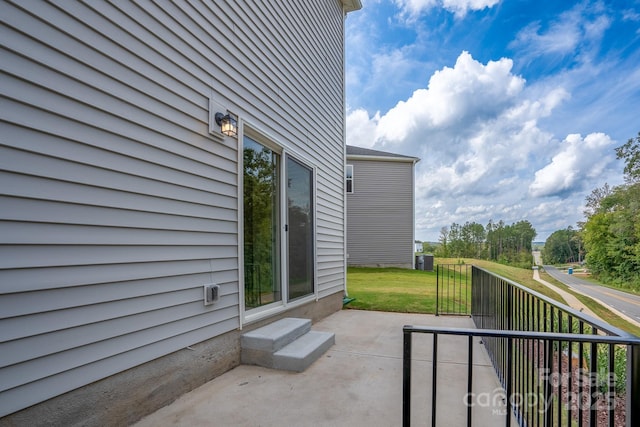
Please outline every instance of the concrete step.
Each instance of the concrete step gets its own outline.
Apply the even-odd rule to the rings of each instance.
[[[311,330],[311,320],[307,319],[291,318],[284,318],[279,320],[258,329],[243,334],[241,338],[241,344],[243,348],[262,350],[267,350],[273,352],[277,351]]]
[[[307,319],[291,318],[284,318],[250,332],[245,333],[241,337],[241,362],[245,364],[251,364],[268,367],[272,367],[273,363],[273,354],[297,339],[311,330],[311,320]]]
[[[333,333],[311,331],[311,321],[307,319],[285,318],[242,335],[241,340],[241,363],[250,364],[271,368],[300,372],[304,370],[316,360],[329,348],[335,343],[335,337]]]
[[[275,353],[273,356],[273,368],[283,370],[302,372],[325,353],[335,342],[335,334],[327,332],[310,331]]]

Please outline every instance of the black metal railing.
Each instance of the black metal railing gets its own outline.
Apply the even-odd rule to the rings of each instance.
[[[488,408],[492,415],[502,414],[505,426],[511,426],[513,417],[519,426],[601,426],[638,426],[638,395],[632,392],[638,389],[638,372],[640,368],[640,339],[630,336],[625,337],[563,333],[432,327],[405,326],[403,346],[403,426],[411,426],[412,342],[412,334],[432,334],[431,426],[438,425],[437,401],[438,393],[438,340],[441,335],[468,336],[466,394],[460,396],[459,402],[466,405],[466,426],[473,426],[473,407],[480,405],[496,405],[496,397],[504,396],[504,406]],[[597,371],[572,372],[562,376],[562,371],[553,366],[553,349],[558,349],[561,343],[584,346],[595,350],[599,346],[607,346],[609,358],[614,346],[625,346],[627,355],[626,410],[622,414],[615,409],[621,405],[617,395],[617,377],[605,374],[604,392],[598,382],[598,376],[602,374]],[[478,394],[473,392],[473,337],[482,337],[483,341],[490,340],[504,341],[504,364],[500,378],[503,389],[490,391],[501,396],[492,396],[476,401]],[[523,358],[522,343],[536,343],[546,351],[539,358],[540,364],[534,367]],[[616,364],[609,359],[604,371],[614,372]],[[448,420],[443,416],[440,425],[449,425]]]
[[[438,381],[438,335],[468,335],[467,393],[471,393],[473,382],[473,336],[482,337],[482,341],[500,382],[506,406],[504,424],[510,426],[513,419],[520,426],[640,426],[640,339],[597,319],[587,316],[516,283],[474,266],[472,270],[472,319],[478,329],[428,328],[404,326],[403,425],[409,425],[411,412],[411,373],[412,333],[433,334],[433,354],[431,395],[432,425],[436,425],[436,405]],[[467,406],[467,425],[472,425],[472,405],[467,396],[464,401]]]
[[[471,299],[472,295],[471,290],[471,264],[437,264],[437,271],[436,296],[436,316],[441,315],[463,315],[467,316],[471,315]]]

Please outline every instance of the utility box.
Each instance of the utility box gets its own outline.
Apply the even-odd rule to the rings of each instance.
[[[204,294],[204,306],[211,305],[219,301],[220,297],[220,286],[216,284],[206,284],[203,286]]]
[[[434,269],[434,255],[430,254],[426,254],[425,256],[424,254],[424,270],[427,271],[433,271]]]

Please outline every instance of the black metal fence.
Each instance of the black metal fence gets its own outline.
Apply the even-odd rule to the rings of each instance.
[[[467,393],[471,393],[473,382],[473,336],[481,337],[503,389],[506,407],[503,425],[510,426],[513,418],[520,426],[603,426],[628,427],[640,425],[640,339],[603,322],[585,315],[518,284],[474,266],[472,270],[472,318],[479,329],[404,327],[403,386],[403,425],[410,426],[411,404],[411,371],[412,333],[433,334],[433,346],[431,422],[434,427],[437,421],[436,404],[437,397],[438,335],[468,335]],[[467,405],[467,425],[472,426],[472,411],[469,402],[465,401]]]
[[[437,271],[436,302],[436,316],[441,315],[471,315],[471,264],[437,264]]]

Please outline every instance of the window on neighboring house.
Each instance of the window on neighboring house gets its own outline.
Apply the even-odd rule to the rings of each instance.
[[[346,165],[346,172],[345,170],[346,176],[346,192],[349,193],[353,193],[353,165]]]

